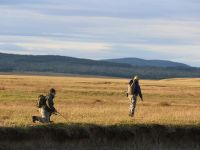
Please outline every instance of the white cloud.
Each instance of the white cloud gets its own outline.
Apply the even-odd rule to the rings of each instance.
[[[186,17],[195,18],[199,18],[200,12],[199,8],[200,6],[200,2],[197,0],[167,0],[128,0],[124,1],[120,0],[66,0],[68,1],[62,0],[14,0],[10,1],[6,0],[1,0],[0,4],[8,6],[12,6],[17,7],[21,9],[27,9],[36,11],[42,13],[53,15],[61,15],[70,16],[68,15],[77,16],[106,16],[115,17],[138,18],[152,18],[157,17],[161,18],[165,17],[170,18],[180,18],[184,19]]]
[[[134,54],[134,56],[150,59],[158,58],[163,59],[179,60],[193,65],[200,66],[198,59],[200,55],[199,51],[200,47],[200,23],[199,19],[200,15],[200,2],[196,0],[186,1],[188,0],[178,0],[174,1],[170,0],[129,0],[125,1],[117,0],[68,0],[70,1],[60,0],[56,1],[50,0],[20,0],[6,1],[4,0],[0,2],[0,19],[3,20],[0,24],[0,44],[0,51],[4,51],[32,54],[52,54],[69,55],[79,57],[93,58],[124,57]]]
[[[94,42],[89,42],[69,41],[53,39],[50,38],[25,36],[24,37],[20,36],[0,36],[0,41],[2,41],[0,44],[0,48],[4,53],[7,49],[8,52],[15,52],[21,54],[25,53],[26,54],[54,54],[54,55],[58,54],[67,55],[71,55],[71,53],[76,53],[78,58],[83,56],[79,55],[77,54],[79,53],[83,53],[88,54],[92,53],[93,55],[96,54],[106,53],[109,52],[110,48],[110,44],[106,43]],[[13,43],[11,44],[8,43]]]
[[[25,47],[28,49],[33,49],[31,50],[38,49],[45,49],[52,50],[63,49],[76,50],[88,52],[101,52],[103,50],[108,50],[108,46],[106,44],[102,43],[94,43],[78,42],[73,42],[65,41],[67,42],[61,41],[63,42],[54,41],[50,42],[51,41],[44,43],[45,42],[31,43],[17,43],[16,45],[20,46]]]

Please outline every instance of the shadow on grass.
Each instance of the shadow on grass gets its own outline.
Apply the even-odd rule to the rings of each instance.
[[[84,139],[90,140],[107,141],[132,141],[136,140],[145,141],[143,140],[151,141],[151,143],[168,142],[181,142],[179,141],[190,143],[196,143],[200,144],[200,126],[173,126],[155,125],[157,124],[150,125],[146,125],[142,124],[138,125],[130,125],[124,124],[108,126],[102,126],[91,124],[52,124],[48,125],[41,125],[29,127],[0,127],[0,141],[17,141],[15,142],[35,140],[34,141],[40,140],[39,141],[44,139],[59,142],[83,140]]]
[[[91,124],[51,124],[49,125],[41,125],[30,127],[22,128],[24,127],[0,127],[0,150],[36,150],[53,150],[57,149],[62,150],[116,150],[200,150],[200,126],[178,126],[150,125],[139,124],[137,125],[132,125],[124,124],[108,126],[103,126]]]

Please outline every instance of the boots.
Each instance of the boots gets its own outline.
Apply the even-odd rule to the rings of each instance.
[[[32,122],[35,123],[36,123],[37,119],[37,117],[36,116],[32,116]]]

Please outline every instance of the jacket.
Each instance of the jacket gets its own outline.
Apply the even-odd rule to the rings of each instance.
[[[56,108],[55,110],[54,103],[54,96],[52,94],[48,94],[46,97],[47,101],[46,99],[46,104],[44,108],[45,108],[45,110],[52,113],[55,112]]]
[[[138,96],[139,94],[140,98],[144,97],[142,95],[141,89],[139,83],[140,82],[135,82],[131,85],[128,85],[128,92],[127,90],[128,95],[133,95]]]

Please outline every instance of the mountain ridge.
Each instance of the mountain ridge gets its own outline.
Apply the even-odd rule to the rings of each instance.
[[[20,73],[29,72],[51,73],[72,74],[86,75],[103,76],[118,77],[129,78],[134,75],[138,75],[144,79],[159,79],[185,77],[200,77],[200,68],[190,67],[186,66],[172,67],[163,67],[141,66],[135,66],[128,64],[120,63],[116,63],[99,60],[94,60],[77,58],[64,56],[54,55],[24,55],[10,54],[0,53],[0,72],[5,72],[9,73],[16,72]]]
[[[112,62],[114,63],[129,64],[133,66],[144,66],[159,67],[192,67],[186,64],[172,61],[166,60],[148,60],[139,58],[131,57],[125,57],[127,58],[123,58],[107,59],[103,59],[102,61]]]

